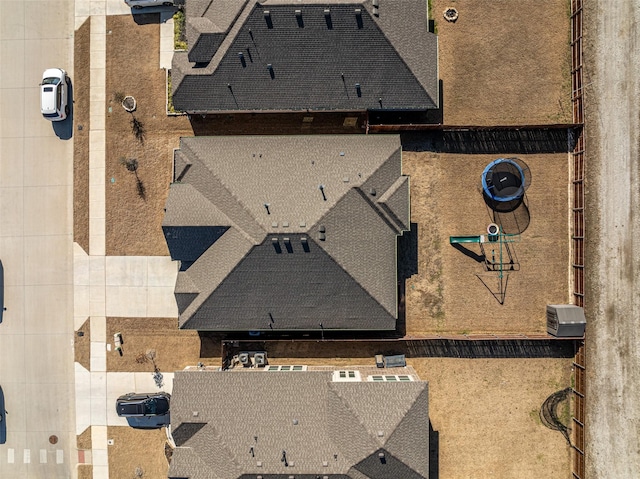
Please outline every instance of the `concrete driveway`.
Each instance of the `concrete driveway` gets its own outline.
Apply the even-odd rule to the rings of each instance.
[[[6,311],[0,324],[0,382],[5,398],[7,441],[0,445],[0,476],[4,479],[21,478],[68,478],[74,476],[76,457],[74,406],[72,276],[72,118],[55,124],[43,119],[39,110],[39,83],[43,70],[49,67],[63,67],[73,79],[73,44],[74,0],[0,0],[0,257],[4,270],[4,294]]]

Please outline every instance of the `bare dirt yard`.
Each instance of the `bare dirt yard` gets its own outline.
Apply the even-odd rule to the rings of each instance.
[[[166,75],[164,70],[159,68],[159,14],[154,14],[137,24],[131,15],[108,16],[107,20],[106,67],[106,89],[107,105],[106,130],[106,255],[169,255],[161,228],[163,210],[172,176],[173,149],[179,146],[179,136],[192,136],[193,132],[185,116],[166,116]],[[121,104],[122,96],[134,96],[137,106],[133,113],[126,112]],[[137,171],[131,171],[121,162],[124,160],[137,160]],[[134,118],[140,123],[137,132],[133,127]]]
[[[443,124],[448,125],[539,125],[571,122],[570,92],[570,55],[569,0],[548,0],[542,3],[536,0],[493,0],[489,1],[467,0],[432,0],[431,12],[439,39],[439,73],[443,90]],[[457,8],[459,16],[455,23],[446,22],[442,13],[449,7]]]
[[[169,464],[164,452],[167,439],[165,429],[142,430],[129,427],[109,426],[107,430],[107,438],[113,440],[113,445],[108,446],[108,457],[109,477],[114,478],[151,478],[158,479],[167,477]]]
[[[113,338],[113,333],[120,332],[123,338],[122,355],[113,349],[107,353],[107,371],[140,372],[154,372],[154,361],[159,370],[165,372],[171,372],[183,369],[187,366],[195,366],[199,361],[206,365],[219,367],[221,365],[219,340],[201,341],[197,332],[192,330],[179,330],[177,326],[177,319],[169,318],[107,318],[107,338]],[[146,356],[149,351],[155,351],[155,357],[153,361]]]
[[[74,65],[73,92],[73,130],[74,160],[73,165],[74,183],[73,198],[74,240],[89,254],[89,160],[90,104],[90,20],[86,20],[80,28],[74,33]]]
[[[568,157],[566,153],[509,155],[439,153],[424,151],[403,151],[403,173],[411,176],[411,218],[417,238],[417,272],[406,281],[406,328],[408,336],[426,334],[542,333],[546,331],[546,304],[566,303],[569,299],[568,282]],[[463,244],[456,248],[449,244],[449,236],[486,234],[487,224],[498,221],[483,199],[480,184],[481,175],[486,165],[496,158],[517,156],[529,166],[532,177],[531,185],[526,194],[525,205],[513,213],[499,216],[503,226],[513,233],[525,228],[517,242],[506,244],[502,249],[504,268],[510,268],[509,253],[513,259],[513,270],[503,272],[503,287],[499,287],[499,273],[486,271],[484,258],[500,260],[500,246],[485,244],[484,257],[479,244]]]

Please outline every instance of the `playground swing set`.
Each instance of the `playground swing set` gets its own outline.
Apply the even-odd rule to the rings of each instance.
[[[500,304],[504,304],[509,273],[519,270],[519,263],[512,244],[520,241],[520,234],[505,234],[497,223],[489,223],[486,234],[474,235],[450,236],[450,244],[478,244],[484,259],[485,274],[475,274],[491,292]],[[500,158],[490,163],[482,173],[482,186],[483,194],[488,205],[495,211],[506,211],[516,207],[523,201],[524,194],[531,181],[530,171],[526,163],[517,158]],[[484,278],[498,282],[496,287],[491,287]]]

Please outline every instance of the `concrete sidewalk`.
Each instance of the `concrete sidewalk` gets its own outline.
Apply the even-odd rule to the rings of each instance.
[[[74,243],[74,325],[77,330],[89,317],[91,326],[91,348],[90,371],[75,363],[76,431],[78,435],[91,426],[92,448],[91,454],[79,454],[80,462],[92,463],[94,479],[109,479],[107,426],[116,425],[127,426],[127,421],[115,414],[115,401],[118,396],[133,391],[147,392],[159,390],[151,373],[134,373],[106,372],[106,360],[113,338],[106,338],[106,317],[177,317],[178,313],[173,291],[177,274],[177,264],[168,257],[106,257],[105,231],[106,207],[105,191],[106,187],[105,163],[106,67],[107,15],[130,15],[133,11],[121,0],[75,0],[75,29],[79,28],[89,18],[91,23],[90,68],[89,195],[89,255],[78,245]],[[173,51],[173,12],[165,8],[152,10],[161,12],[160,68],[170,68]],[[164,372],[162,390],[172,392],[173,372]]]

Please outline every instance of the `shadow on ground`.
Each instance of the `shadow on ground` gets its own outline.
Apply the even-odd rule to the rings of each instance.
[[[574,340],[495,339],[477,340],[422,339],[372,341],[334,340],[327,340],[325,334],[325,340],[303,339],[296,341],[277,339],[257,341],[241,340],[229,341],[227,350],[241,351],[266,351],[271,358],[331,358],[369,358],[373,366],[375,354],[393,355],[404,354],[409,358],[432,357],[459,358],[570,358],[574,356]]]
[[[550,153],[559,153],[573,151],[578,130],[563,128],[538,128],[508,129],[497,129],[434,130],[406,132],[401,133],[403,149],[407,151],[430,151],[446,153],[477,154],[502,154],[506,153],[519,154]]]

